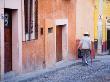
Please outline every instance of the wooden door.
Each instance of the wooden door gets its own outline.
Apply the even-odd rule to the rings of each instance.
[[[4,69],[5,73],[11,71],[12,71],[12,11],[8,9],[5,9],[4,16],[4,42],[5,40],[4,45],[4,50],[5,48],[4,55],[5,53],[4,58],[4,67],[5,65]]]
[[[57,62],[62,60],[62,26],[57,26],[56,29],[56,56]]]
[[[110,49],[110,30],[107,30],[107,49]]]

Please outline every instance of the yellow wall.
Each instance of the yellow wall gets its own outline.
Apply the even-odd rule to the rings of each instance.
[[[99,1],[97,0],[95,0],[95,2],[94,9],[95,7],[94,12],[94,28],[95,26],[94,31],[94,39],[97,39],[98,37],[97,32],[98,34],[97,30],[98,26],[98,20],[99,8]]]
[[[102,38],[103,42],[107,40],[107,35],[106,22],[106,17],[110,17],[110,2],[108,3],[107,4],[106,0],[104,0],[103,5],[103,14],[102,19],[103,23],[101,24],[103,24],[102,29],[102,35],[103,33],[102,37],[103,39]],[[95,0],[95,4],[94,9],[95,7],[94,14],[94,39],[97,39],[98,37],[98,31],[97,33],[98,29],[97,31],[98,25],[98,21],[99,7],[99,0]]]
[[[103,41],[106,41],[107,39],[107,35],[106,22],[106,17],[110,17],[110,2],[108,3],[107,4],[106,0],[104,0],[103,13]]]

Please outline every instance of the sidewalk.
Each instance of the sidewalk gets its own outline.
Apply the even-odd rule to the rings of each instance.
[[[107,52],[103,52],[97,55],[101,56],[106,55],[110,55],[109,52],[110,51],[105,51]]]

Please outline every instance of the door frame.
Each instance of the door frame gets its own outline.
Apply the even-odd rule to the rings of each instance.
[[[22,20],[21,11],[20,9],[15,9],[7,8],[12,10],[12,71],[19,74],[20,73],[22,73],[22,23],[21,18]],[[1,24],[0,33],[0,42],[1,46],[0,44],[1,50],[0,48],[1,54],[1,63],[0,61],[1,65],[1,79],[4,79],[5,72],[4,71],[4,50],[5,52],[4,48],[4,10],[5,8],[1,9],[0,8],[1,13],[0,14],[3,14],[3,18],[1,21],[0,19]]]
[[[44,50],[45,49],[44,51],[45,55],[44,56],[45,60],[44,58],[45,62],[46,63],[44,63],[46,68],[50,67],[56,64],[57,63],[56,60],[56,26],[58,25],[62,25],[63,26],[62,29],[63,36],[62,37],[62,41],[65,41],[61,44],[63,45],[62,48],[63,46],[62,53],[62,60],[68,60],[68,56],[69,58],[68,53],[68,19],[45,19],[45,30],[44,28],[45,32],[44,45],[45,46]],[[51,34],[48,34],[48,29],[49,27],[53,27],[53,30]]]
[[[55,22],[56,27],[59,25],[63,26],[62,27],[62,60],[68,60],[69,56],[68,55],[68,19],[56,19]],[[56,41],[55,44],[56,46]],[[55,47],[55,49],[56,49],[56,48]]]
[[[110,22],[107,21],[110,20],[110,17],[106,17],[106,28],[105,26],[106,29],[106,48],[109,53],[108,46],[108,41],[107,34],[108,32],[107,31],[110,30]]]
[[[108,29],[107,28],[107,51],[108,49],[108,30],[110,31],[110,29]]]

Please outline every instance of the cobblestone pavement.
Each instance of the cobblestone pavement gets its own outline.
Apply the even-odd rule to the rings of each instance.
[[[37,78],[26,82],[110,82],[110,56],[100,56],[95,60],[94,61],[92,65],[91,64],[87,66],[82,66],[81,62],[79,62],[74,65],[72,65],[68,67],[61,70],[55,71],[57,72],[52,72],[48,74],[46,74],[43,76],[39,78]]]

